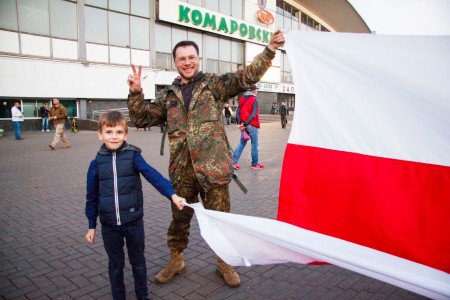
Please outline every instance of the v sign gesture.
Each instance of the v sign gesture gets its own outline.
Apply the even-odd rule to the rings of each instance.
[[[141,80],[142,66],[139,66],[138,68],[138,72],[136,72],[136,69],[133,63],[131,66],[132,67],[133,75],[130,74],[128,77],[127,83],[128,83],[130,91],[133,92],[141,92],[142,89],[141,84]]]

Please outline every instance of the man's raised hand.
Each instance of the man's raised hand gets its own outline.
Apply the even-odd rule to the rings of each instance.
[[[285,42],[285,40],[283,32],[279,29],[277,29],[273,34],[270,41],[269,40],[268,48],[273,51],[283,46]]]
[[[130,91],[133,92],[140,92],[142,89],[141,84],[141,80],[142,66],[139,66],[138,68],[138,72],[136,72],[136,69],[134,64],[132,64],[131,67],[132,67],[133,75],[130,74],[128,77],[127,83],[128,83]]]

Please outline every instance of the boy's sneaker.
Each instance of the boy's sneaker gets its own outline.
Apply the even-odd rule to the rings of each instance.
[[[252,164],[251,168],[254,169],[263,169],[266,167],[262,166],[264,165],[258,164],[254,166]]]
[[[234,163],[232,165],[234,169],[239,170],[240,168],[240,166]]]

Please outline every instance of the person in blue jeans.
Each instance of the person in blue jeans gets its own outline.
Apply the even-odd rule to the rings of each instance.
[[[24,116],[19,108],[19,102],[15,102],[13,107],[11,109],[11,113],[12,119],[15,135],[15,139],[18,140],[23,140],[23,138],[21,136],[20,128],[21,124],[24,120]]]
[[[254,85],[239,99],[239,105],[236,111],[237,125],[238,123],[241,131],[241,137],[240,142],[236,148],[232,159],[233,161],[233,168],[239,171],[240,166],[237,164],[248,140],[245,136],[244,131],[246,131],[250,137],[251,143],[251,155],[252,159],[251,166],[252,169],[264,169],[263,165],[259,164],[258,149],[258,143],[260,123],[259,112],[259,104],[256,96],[258,88]]]
[[[185,199],[176,195],[169,181],[156,170],[146,163],[139,148],[126,143],[128,131],[127,122],[123,114],[117,111],[109,111],[100,116],[98,135],[103,144],[97,154],[95,159],[91,161],[87,175],[87,188],[85,212],[89,222],[89,229],[85,236],[86,240],[90,243],[94,242],[98,216],[102,225],[101,231],[105,250],[108,256],[108,270],[113,300],[126,299],[126,293],[123,268],[125,264],[124,245],[126,245],[134,279],[135,292],[137,299],[148,299],[147,272],[146,261],[144,256],[145,242],[143,219],[143,195],[140,174],[164,196],[169,199],[181,210]]]
[[[49,111],[46,105],[46,103],[43,103],[41,108],[40,109],[40,113],[42,121],[42,132],[47,131],[47,132],[51,131],[48,129],[48,115]]]

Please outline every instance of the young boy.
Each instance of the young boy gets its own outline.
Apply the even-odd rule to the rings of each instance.
[[[110,111],[100,116],[99,123],[98,137],[103,143],[95,158],[90,164],[87,177],[86,214],[89,221],[89,229],[85,236],[86,240],[90,243],[94,242],[98,215],[102,226],[101,230],[105,248],[109,259],[109,275],[113,299],[125,299],[126,295],[123,270],[125,264],[124,251],[124,239],[126,243],[129,258],[132,268],[137,299],[148,299],[147,274],[146,261],[144,255],[143,196],[140,174],[163,195],[171,200],[181,210],[185,199],[176,195],[169,181],[147,163],[142,156],[139,148],[126,143],[128,129],[126,119],[122,113],[115,111]]]

